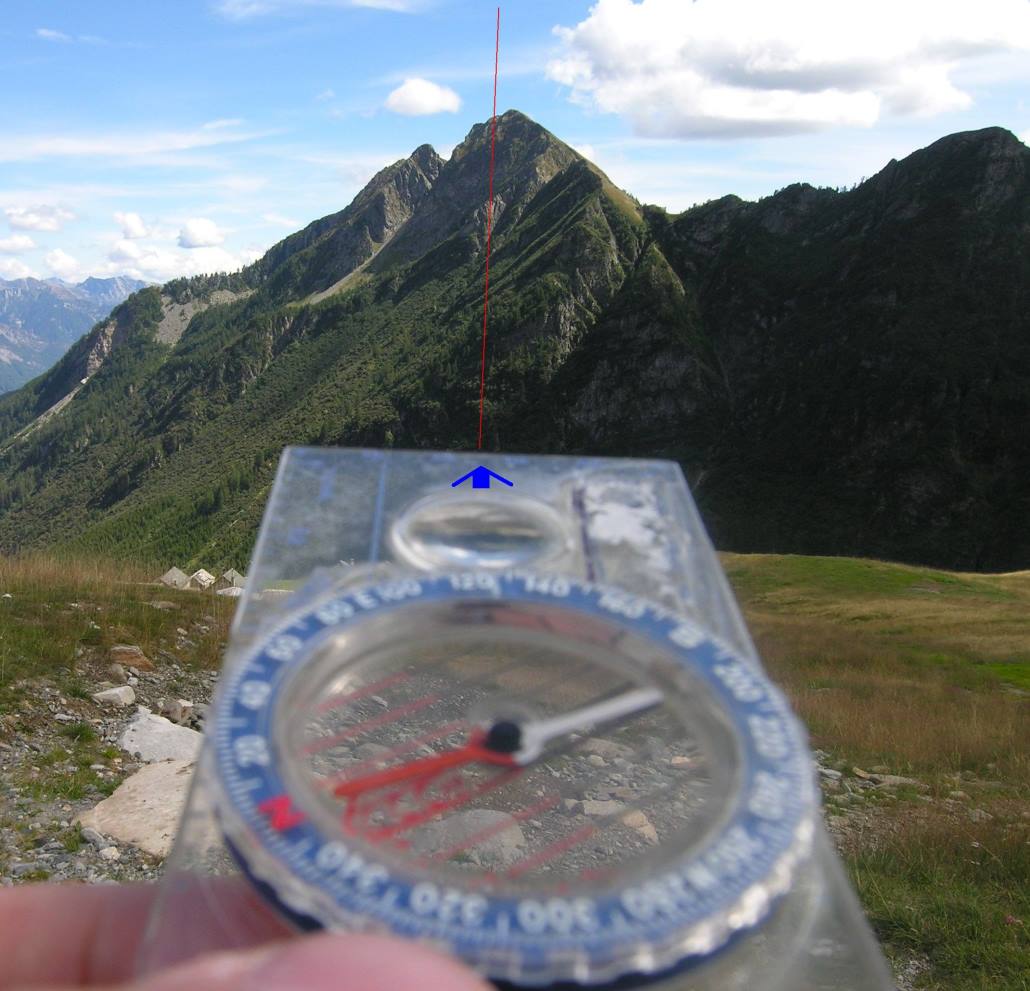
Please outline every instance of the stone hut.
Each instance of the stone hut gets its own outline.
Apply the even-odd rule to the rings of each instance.
[[[214,585],[216,580],[214,575],[201,568],[188,577],[188,587],[191,589],[205,590],[210,588]]]
[[[159,581],[169,587],[183,589],[189,586],[190,579],[188,575],[177,567],[172,567],[163,575],[159,579]]]
[[[246,580],[245,576],[234,569],[230,568],[222,574],[218,581],[217,586],[218,590],[230,588],[243,588]]]

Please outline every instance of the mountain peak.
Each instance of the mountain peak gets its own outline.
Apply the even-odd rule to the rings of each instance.
[[[969,146],[994,148],[1015,151],[1027,151],[1026,147],[1011,131],[999,126],[990,126],[985,128],[954,133],[943,137],[926,147],[925,151],[950,152]]]
[[[474,125],[442,167],[424,206],[375,262],[375,270],[382,270],[391,264],[415,260],[435,243],[459,232],[468,236],[470,245],[476,243],[482,232],[491,152],[491,121],[487,120]],[[494,165],[495,225],[503,212],[525,202],[557,174],[582,157],[545,128],[518,110],[510,109],[497,117]]]
[[[869,190],[890,200],[892,210],[899,210],[906,215],[913,215],[921,209],[921,204],[939,196],[946,196],[960,209],[976,212],[1015,208],[1030,194],[1030,150],[1011,131],[994,126],[948,135],[898,161],[893,160],[868,183]]]

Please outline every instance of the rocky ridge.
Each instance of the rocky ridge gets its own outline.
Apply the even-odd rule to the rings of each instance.
[[[1030,302],[1030,149],[1000,127],[952,135],[886,167],[853,190],[817,189],[799,182],[751,204],[731,195],[675,215],[637,202],[558,138],[516,110],[498,117],[485,446],[496,449],[673,458],[683,466],[710,531],[723,549],[866,556],[970,570],[1014,570],[1030,560],[1025,479],[1030,471],[1030,350],[1025,317]],[[0,548],[67,544],[135,558],[189,560],[204,547],[221,567],[246,561],[278,453],[287,444],[456,449],[466,447],[477,425],[489,127],[479,123],[445,162],[427,145],[378,173],[348,207],[289,236],[241,273],[182,280],[138,292],[112,314],[113,331],[96,329],[45,376],[0,401]],[[232,293],[224,304],[185,309],[215,292]],[[165,332],[168,299],[181,308],[174,333]],[[91,355],[102,359],[83,386]]]

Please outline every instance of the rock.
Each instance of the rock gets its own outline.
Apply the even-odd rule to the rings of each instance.
[[[186,723],[189,719],[192,713],[193,707],[193,703],[187,700],[181,699],[174,699],[162,703],[160,710],[160,715],[179,725]]]
[[[842,772],[828,768],[823,767],[819,767],[818,772],[821,777],[825,779],[837,781],[842,778]]]
[[[853,774],[857,777],[864,780],[869,780],[872,776],[870,773],[864,770],[857,767],[853,767],[852,770]]]
[[[150,606],[156,609],[163,610],[174,610],[179,608],[175,603],[165,600],[154,600],[149,602]]]
[[[582,810],[584,814],[592,816],[607,816],[616,814],[625,808],[623,803],[615,801],[593,801],[587,800],[582,803]]]
[[[356,756],[365,761],[376,760],[392,752],[391,748],[381,744],[367,742],[357,747],[354,752]]]
[[[623,816],[621,820],[623,824],[633,829],[643,837],[649,844],[657,844],[659,839],[656,829],[644,813],[638,810],[634,810]]]
[[[114,845],[102,848],[99,852],[99,856],[103,859],[109,861],[114,861],[119,860],[121,855],[119,849]]]
[[[10,876],[18,878],[42,869],[42,865],[37,863],[23,862],[21,863],[14,863],[10,865],[9,870]]]
[[[977,823],[989,821],[993,819],[993,816],[985,810],[977,808],[969,809],[968,815],[970,820]]]
[[[142,760],[148,763],[172,759],[194,761],[199,751],[202,735],[197,731],[181,726],[153,713],[144,706],[139,706],[137,713],[126,727],[119,739],[119,745],[130,754],[139,754]]]
[[[668,762],[671,767],[690,767],[694,762],[693,758],[686,756],[673,756],[669,758]]]
[[[110,845],[108,839],[96,830],[89,827],[82,827],[80,831],[83,839],[92,846],[98,849],[102,849]]]
[[[142,670],[150,671],[154,670],[154,665],[143,653],[139,646],[133,645],[118,644],[111,647],[108,654],[110,662],[121,664],[125,668],[132,667]]]
[[[124,667],[119,663],[113,662],[107,667],[107,672],[116,683],[123,684],[127,682],[127,675]]]
[[[13,595],[10,593],[3,593],[3,594],[0,598],[4,599],[5,600],[9,600],[13,599]]]
[[[876,765],[871,768],[871,771],[876,774],[889,774],[889,768],[884,765]]]
[[[617,742],[601,738],[592,737],[587,739],[580,745],[582,750],[587,753],[597,755],[603,758],[609,758],[613,759],[619,757],[625,758],[633,753],[631,748]]]
[[[414,845],[417,852],[426,854],[435,853],[442,855],[453,850],[452,857],[464,852],[472,861],[485,866],[507,866],[517,860],[526,845],[526,839],[517,821],[508,813],[494,810],[480,809],[460,813],[429,825],[416,837]]]
[[[970,800],[970,796],[963,791],[957,790],[953,790],[948,793],[948,798],[955,800],[966,801]]]
[[[899,775],[887,774],[876,774],[870,778],[876,784],[883,787],[896,787],[909,786],[924,790],[928,790],[928,785],[915,779]]]
[[[170,851],[179,819],[187,794],[194,766],[193,761],[171,760],[145,766],[124,781],[111,796],[77,818],[84,831],[89,828],[124,843],[130,844],[154,856],[165,857]],[[111,849],[109,842],[103,849]]]
[[[126,685],[108,689],[95,693],[92,697],[96,702],[104,704],[111,704],[119,706],[127,706],[135,703],[135,690],[130,686]]]
[[[602,768],[607,766],[606,762],[600,755],[594,754],[590,754],[587,758],[588,763],[592,766]]]
[[[64,723],[75,722],[76,717],[71,714],[64,712],[59,712],[54,714],[53,718],[56,721]]]

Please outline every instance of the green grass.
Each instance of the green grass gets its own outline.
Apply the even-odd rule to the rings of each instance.
[[[906,823],[900,833],[873,849],[855,852],[848,857],[848,867],[870,918],[884,943],[896,954],[917,953],[928,955],[932,965],[929,987],[961,991],[1027,988],[1030,977],[1030,949],[1027,932],[1030,925],[1030,850],[1025,833],[994,822],[976,825],[930,816]]]
[[[206,668],[217,668],[234,601],[208,593],[182,592],[150,583],[159,572],[152,568],[82,559],[63,560],[49,554],[30,554],[17,557],[0,557],[0,587],[13,597],[0,600],[0,713],[25,689],[14,687],[25,678],[49,677],[68,698],[86,700],[90,695],[90,686],[105,675],[108,648],[117,643],[136,644],[157,664],[160,650],[172,650],[180,663]],[[195,647],[180,650],[174,647],[177,627],[190,628]],[[62,734],[87,733],[89,728],[64,728]],[[210,629],[203,635],[191,625],[199,620]],[[154,608],[153,601],[172,602],[172,609]]]
[[[920,987],[945,991],[1026,991],[1030,986],[1030,694],[1030,574],[976,575],[845,558],[725,554],[722,559],[764,661],[808,726],[813,742],[846,767],[883,765],[927,783],[929,791],[860,792],[845,806],[835,794],[827,800],[831,812],[861,807],[874,824],[845,845],[845,860],[869,918],[890,955],[901,961],[914,956],[930,960]],[[971,809],[983,810],[991,818],[973,822]],[[957,789],[969,799],[949,799]]]
[[[63,725],[58,731],[60,735],[81,743],[87,743],[96,741],[97,737],[95,732],[89,724],[81,722]]]

